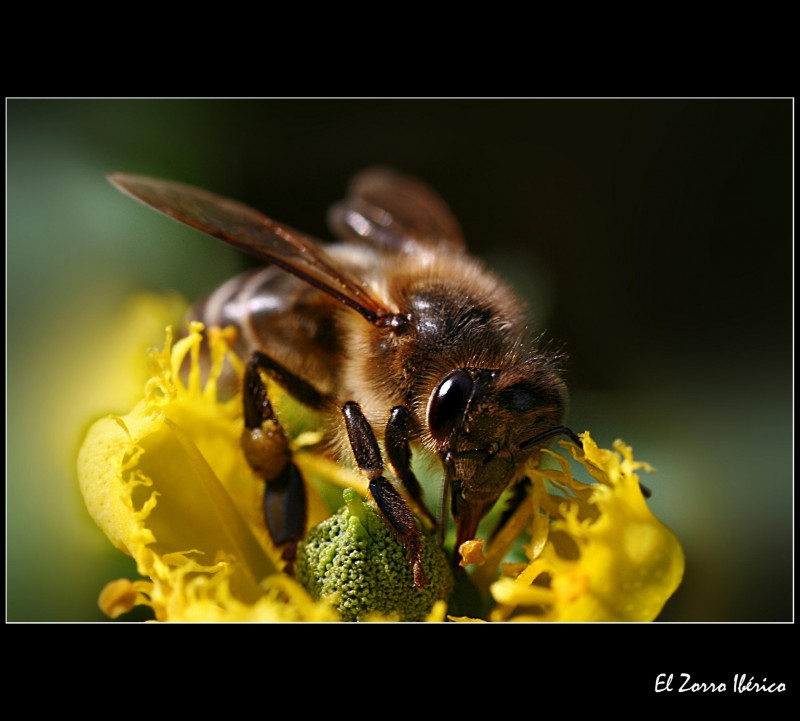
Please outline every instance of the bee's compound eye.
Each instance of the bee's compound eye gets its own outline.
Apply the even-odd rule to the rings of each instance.
[[[473,379],[467,371],[457,370],[448,374],[431,396],[427,414],[429,428],[433,436],[440,440],[447,438],[462,417],[472,395],[474,387]]]

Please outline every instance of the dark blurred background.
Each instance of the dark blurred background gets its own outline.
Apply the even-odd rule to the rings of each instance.
[[[661,615],[667,621],[788,621],[793,614],[793,403],[793,105],[791,100],[12,100],[7,101],[8,530],[7,619],[14,621],[101,621],[95,598],[106,580],[135,574],[131,561],[112,548],[85,512],[76,482],[73,459],[90,419],[121,409],[92,391],[103,344],[127,298],[139,290],[175,290],[193,299],[248,264],[248,258],[142,208],[113,189],[103,176],[116,169],[181,180],[242,200],[299,229],[326,239],[324,212],[356,170],[384,163],[424,178],[449,201],[474,251],[513,282],[532,307],[537,326],[565,344],[570,354],[571,426],[607,446],[620,436],[659,471],[644,480],[654,492],[650,507],[682,540],[687,559],[685,582]]]

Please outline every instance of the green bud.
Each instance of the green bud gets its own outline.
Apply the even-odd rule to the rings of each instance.
[[[352,488],[343,491],[345,507],[309,531],[297,550],[296,577],[316,600],[325,599],[337,608],[343,619],[349,621],[363,620],[371,612],[403,621],[422,621],[436,601],[447,597],[453,587],[453,575],[446,554],[438,544],[435,535],[423,532],[423,566],[431,585],[422,589],[414,588],[412,570],[407,552],[383,521],[373,503],[365,503]]]

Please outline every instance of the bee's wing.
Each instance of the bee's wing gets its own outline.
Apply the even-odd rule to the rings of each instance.
[[[336,235],[346,240],[365,240],[385,250],[392,252],[410,251],[416,243],[436,247],[448,246],[454,249],[463,249],[465,244],[460,226],[445,202],[435,191],[418,179],[384,168],[373,168],[361,172],[352,179],[347,197],[329,209],[328,224]]]
[[[249,206],[185,184],[124,173],[113,173],[108,176],[111,183],[125,193],[158,211],[183,223],[228,243],[264,261],[276,265],[343,302],[371,321],[392,312],[373,297],[356,278],[338,266],[313,240],[286,226],[276,222]]]

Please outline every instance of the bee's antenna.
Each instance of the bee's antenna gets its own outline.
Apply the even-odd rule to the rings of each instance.
[[[543,441],[557,435],[565,435],[575,444],[582,449],[583,445],[581,440],[575,432],[564,426],[559,426],[541,433],[527,440],[520,445],[520,449],[523,450],[538,445]]]
[[[525,449],[539,444],[543,441],[556,435],[565,435],[574,443],[583,450],[583,444],[579,437],[570,429],[564,426],[558,426],[535,436],[521,444],[520,448]],[[640,483],[639,485],[642,493],[645,498],[650,498],[653,492],[646,486]]]

